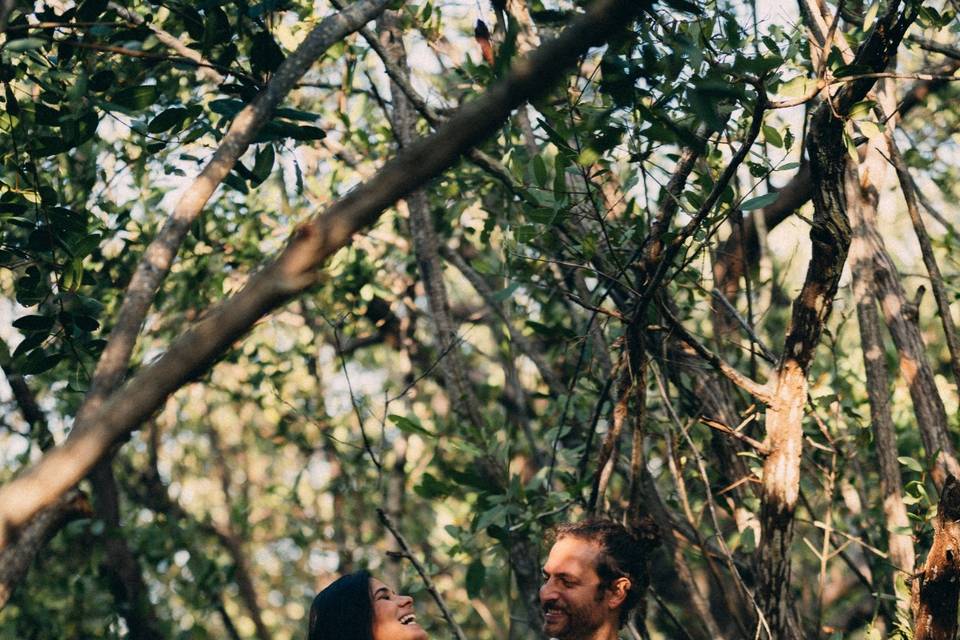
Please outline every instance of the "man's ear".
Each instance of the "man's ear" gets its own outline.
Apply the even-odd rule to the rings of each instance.
[[[608,606],[612,609],[616,609],[622,605],[626,599],[632,584],[629,578],[625,577],[620,577],[613,582],[609,588]]]

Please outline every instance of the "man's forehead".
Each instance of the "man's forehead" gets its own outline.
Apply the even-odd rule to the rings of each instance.
[[[556,541],[551,549],[544,569],[549,573],[556,573],[573,572],[580,573],[586,571],[595,572],[597,556],[601,553],[601,548],[597,543],[571,536],[564,536]]]

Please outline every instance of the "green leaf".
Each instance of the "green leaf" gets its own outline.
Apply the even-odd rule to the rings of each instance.
[[[780,134],[774,127],[764,124],[762,128],[765,141],[775,147],[779,148],[783,148],[783,140]]]
[[[110,70],[102,70],[93,74],[88,81],[88,88],[95,92],[102,92],[107,90],[113,86],[116,81],[116,75],[114,71]]]
[[[273,168],[275,157],[275,153],[272,144],[267,144],[260,149],[256,155],[254,166],[252,170],[253,178],[253,186],[257,186],[263,182],[270,174]]]
[[[468,597],[473,598],[479,597],[486,577],[486,571],[481,558],[475,558],[468,567],[466,575],[466,585]]]
[[[493,294],[492,298],[497,302],[501,302],[511,297],[515,291],[519,288],[520,284],[519,282],[514,282],[504,289]]]
[[[414,434],[423,435],[432,438],[437,437],[423,427],[416,418],[409,418],[393,414],[391,414],[387,417],[403,432],[409,434]]]
[[[740,204],[739,209],[743,211],[748,211],[762,208],[776,201],[779,192],[771,192],[763,195],[750,198],[744,201]]]
[[[537,154],[533,159],[533,166],[534,176],[539,187],[544,188],[546,187],[548,176],[546,166],[541,155]]]
[[[223,182],[227,185],[244,194],[249,194],[249,189],[245,181],[240,176],[233,172],[231,172],[224,178]]]
[[[270,33],[265,31],[261,31],[253,36],[252,42],[249,53],[251,65],[256,72],[263,73],[271,73],[275,71],[284,60],[284,56],[283,52]]]
[[[77,19],[87,22],[91,22],[97,19],[107,8],[108,4],[108,0],[87,0],[78,7],[76,14]]]
[[[174,133],[182,129],[184,122],[189,114],[188,109],[181,107],[172,107],[162,112],[152,119],[147,127],[147,131],[154,134],[165,132],[172,129],[175,129]]]
[[[45,332],[49,331],[52,327],[54,323],[54,318],[50,316],[34,315],[28,315],[17,319],[11,324],[16,328],[22,331],[31,332],[36,332],[40,331]]]
[[[451,486],[438,480],[438,479],[427,471],[421,477],[420,483],[414,487],[414,491],[422,498],[429,500],[447,496],[451,493]]]
[[[858,121],[857,124],[862,134],[869,139],[882,135],[883,129],[875,122],[868,120]]]
[[[37,349],[27,354],[23,363],[16,367],[16,370],[23,375],[36,375],[49,370],[58,364],[61,358],[57,355],[46,355],[41,349]]]
[[[909,469],[918,473],[923,473],[923,469],[918,461],[912,457],[902,456],[903,457],[898,457],[898,461],[903,465]]]
[[[845,144],[848,154],[853,162],[859,162],[859,156],[855,142],[852,136],[848,132],[846,127],[842,134],[844,144]]]
[[[318,127],[303,125],[295,125],[291,123],[279,121],[273,121],[266,124],[254,140],[254,142],[267,142],[284,139],[288,138],[301,141],[307,141],[320,140],[326,137],[326,132]]]
[[[47,43],[47,41],[39,38],[23,38],[9,41],[4,48],[7,52],[24,52],[41,48]]]
[[[159,88],[155,85],[140,85],[142,86],[128,87],[120,90],[113,94],[109,102],[116,106],[133,111],[141,111],[154,104],[157,98]]]
[[[319,119],[320,115],[317,114],[290,108],[278,108],[273,112],[276,117],[292,120],[307,122],[314,122]]]
[[[790,162],[776,168],[775,171],[787,171],[796,169],[800,167],[800,162]]]
[[[242,110],[244,106],[244,102],[234,99],[219,99],[209,102],[208,107],[215,113],[229,117],[233,117]]]

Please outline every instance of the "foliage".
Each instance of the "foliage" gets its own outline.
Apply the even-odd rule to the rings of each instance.
[[[685,537],[674,554],[669,541],[652,556],[654,593],[646,622],[654,638],[703,633],[676,577],[676,562],[687,564],[720,612],[737,579],[718,554],[727,549],[749,588],[756,586],[750,561],[759,541],[761,454],[708,426],[727,422],[704,387],[712,366],[678,343],[665,311],[736,368],[764,381],[773,369],[758,344],[778,353],[809,254],[807,206],[764,238],[763,253],[731,300],[751,331],[722,329],[714,272],[722,243],[749,213],[763,213],[804,162],[805,104],[766,113],[759,139],[727,185],[720,182],[764,94],[781,101],[805,95],[818,74],[805,31],[790,6],[758,19],[756,2],[665,0],[608,47],[595,49],[551,96],[523,108],[478,150],[502,163],[502,174],[467,159],[425,189],[457,334],[453,350],[442,347],[411,235],[408,205],[401,202],[326,264],[322,283],[259,324],[210,370],[182,389],[117,452],[113,467],[122,491],[119,533],[94,517],[72,521],[51,540],[0,615],[0,638],[125,637],[128,606],[115,591],[103,541],[120,533],[136,558],[164,637],[198,638],[258,635],[256,616],[275,639],[302,636],[311,596],[338,574],[366,566],[416,597],[433,636],[444,636],[443,622],[412,568],[388,558],[396,543],[375,517],[377,506],[390,511],[428,568],[469,638],[507,638],[518,599],[509,550],[519,535],[543,555],[551,525],[585,514],[598,477],[598,450],[611,429],[630,311],[640,311],[650,363],[641,433],[645,515],[662,507]],[[132,17],[103,0],[14,9],[0,56],[4,111],[0,116],[0,291],[0,365],[10,379],[23,376],[47,418],[45,426],[25,419],[4,389],[0,478],[5,481],[67,434],[142,252],[170,213],[176,194],[198,174],[229,126],[318,20],[315,2],[128,2]],[[265,126],[191,231],[145,322],[130,370],[151,361],[204,310],[238,290],[310,215],[347,192],[397,152],[391,115],[397,104],[379,58],[358,35],[328,50]],[[886,556],[887,532],[851,287],[845,279],[812,367],[791,587],[806,629],[822,637],[875,637],[902,616]],[[493,22],[490,7],[437,0],[420,0],[399,6],[414,85],[439,113],[481,94],[502,75],[525,34],[553,35],[584,2],[531,0],[529,24],[517,15],[495,68],[486,66],[471,38],[477,17]],[[955,87],[943,82],[901,123],[897,139],[927,198],[947,209],[957,195]],[[906,499],[918,550],[929,546],[936,493],[905,380],[899,379],[890,395]],[[906,215],[890,183],[883,194],[882,233],[910,289],[925,281]],[[938,386],[954,428],[958,399],[934,304],[924,299],[919,315]],[[631,428],[614,449],[613,474],[598,509],[616,518],[631,517]],[[643,252],[662,213],[674,197],[680,213],[655,240],[678,250],[652,290]],[[925,5],[911,35],[951,42],[959,28],[952,4]],[[748,395],[722,379],[723,399],[749,438],[763,441],[763,415]],[[483,420],[472,422],[441,372],[452,357],[460,358]],[[865,40],[879,4],[845,6],[841,29],[853,47]],[[957,269],[953,227],[930,226],[948,288]],[[900,49],[899,70],[925,72],[945,60],[914,42]],[[852,152],[884,127],[866,104],[846,134]],[[700,154],[680,191],[670,196],[665,188],[687,149]],[[824,62],[830,78],[858,75],[835,48]],[[210,64],[200,67],[164,43],[157,30],[172,35]],[[688,235],[683,229],[716,189],[718,198]],[[240,583],[250,575],[260,612],[253,611]],[[485,459],[499,463],[498,483],[482,472]],[[897,371],[897,351],[888,344],[888,370]],[[897,80],[903,92],[924,79]]]

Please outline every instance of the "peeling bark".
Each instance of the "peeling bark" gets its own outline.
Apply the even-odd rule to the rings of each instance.
[[[938,487],[942,486],[947,474],[960,475],[960,466],[949,432],[946,412],[936,384],[932,368],[926,355],[926,347],[915,317],[910,311],[910,305],[902,285],[901,277],[888,252],[875,222],[866,218],[864,240],[873,257],[874,285],[885,320],[898,352],[901,374],[909,390],[917,419],[917,424],[935,483]]]
[[[864,98],[876,81],[872,79],[852,81],[833,96],[828,95],[812,116],[807,141],[813,184],[814,217],[810,233],[812,254],[801,292],[794,302],[790,326],[778,366],[769,383],[774,395],[766,417],[768,455],[764,462],[761,501],[761,540],[757,552],[759,583],[757,599],[772,638],[798,640],[802,637],[791,602],[790,583],[790,550],[793,534],[793,518],[799,492],[800,467],[803,439],[802,424],[807,396],[807,371],[831,308],[851,240],[845,192],[845,172],[848,158],[843,140],[844,119],[853,105]],[[916,15],[911,7],[902,10],[899,2],[893,2],[886,9],[854,57],[854,62],[876,71],[885,69]],[[807,24],[813,33],[818,33],[818,24]],[[826,44],[821,35],[818,43]]]
[[[804,161],[793,177],[779,190],[777,199],[768,206],[744,216],[741,224],[732,224],[731,233],[718,247],[713,269],[716,286],[732,303],[740,292],[740,282],[757,264],[761,255],[760,237],[759,230],[762,226],[768,233],[810,200],[812,193],[812,184],[809,164]],[[898,111],[902,119],[919,106],[932,94],[950,85],[948,80],[925,80],[917,82],[905,92]],[[960,61],[951,61],[935,72],[939,75],[950,75],[960,68]],[[722,310],[718,316],[725,318],[718,330],[733,331],[734,325]]]
[[[872,244],[864,238],[869,232],[866,221],[876,219],[881,187],[885,184],[886,162],[878,147],[883,138],[868,142],[866,153],[860,168],[860,178],[852,171],[847,172],[847,197],[853,235],[850,252],[854,296],[859,325],[872,427],[876,444],[876,451],[887,534],[887,544],[891,562],[902,571],[912,571],[915,561],[909,521],[901,490],[902,484],[895,431],[890,409],[890,384],[874,287],[875,276]],[[892,120],[887,127],[896,126]],[[896,588],[897,574],[892,587]],[[890,86],[884,94],[889,95]]]
[[[915,574],[912,585],[912,610],[914,618],[914,640],[954,640],[958,627],[957,617],[960,594],[960,484],[954,476],[949,475],[944,482],[940,497],[934,529],[933,544],[921,569]]]

